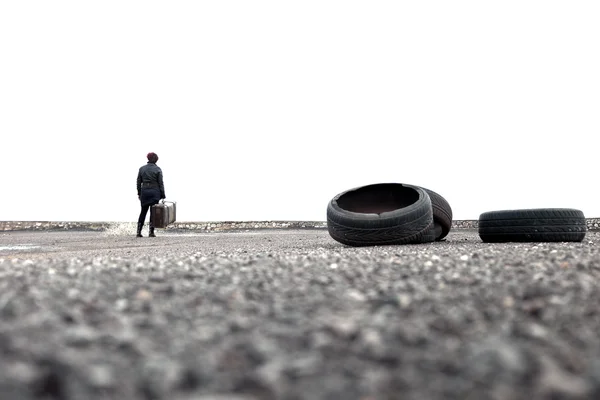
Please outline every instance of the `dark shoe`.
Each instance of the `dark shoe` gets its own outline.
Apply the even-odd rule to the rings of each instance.
[[[141,233],[143,227],[143,223],[138,223],[137,226],[137,232],[136,237],[143,237]]]
[[[150,226],[149,231],[149,237],[156,237],[155,233],[154,232],[154,227],[152,226]]]

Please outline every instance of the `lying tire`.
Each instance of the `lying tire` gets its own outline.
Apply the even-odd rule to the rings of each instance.
[[[363,246],[423,243],[431,233],[431,228],[433,221],[431,201],[426,191],[421,187],[397,183],[381,183],[354,188],[336,195],[329,203],[327,209],[327,223],[330,236],[335,240],[343,244],[353,246]]]
[[[560,208],[544,208],[540,209],[505,210],[486,212],[480,215],[478,233],[483,242],[579,242],[583,240],[587,229],[585,217],[582,211],[574,209]]]
[[[431,200],[432,205],[433,217],[435,228],[435,240],[440,241],[446,237],[450,231],[452,223],[452,210],[449,204],[445,198],[437,193],[429,189],[423,188],[428,194]]]
[[[442,229],[438,230],[438,227],[433,221],[428,228],[425,231],[422,236],[411,244],[430,243],[435,241],[437,236],[441,230]]]

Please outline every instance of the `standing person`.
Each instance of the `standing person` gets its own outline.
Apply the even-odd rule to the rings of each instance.
[[[162,170],[156,164],[159,158],[156,153],[152,152],[147,154],[147,164],[139,168],[137,179],[137,191],[141,206],[141,211],[139,215],[137,227],[137,233],[136,237],[142,237],[141,233],[146,217],[148,211],[152,205],[158,204],[159,201],[166,198],[164,188]],[[154,223],[152,213],[150,213],[149,237],[155,237],[154,230]]]

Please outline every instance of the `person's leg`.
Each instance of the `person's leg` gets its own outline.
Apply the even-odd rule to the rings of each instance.
[[[138,237],[142,237],[142,236],[141,232],[145,221],[148,210],[150,206],[149,205],[141,206],[141,211],[138,220],[137,228],[137,232],[136,236]]]
[[[149,225],[149,237],[156,237],[154,231],[154,221],[153,214],[154,213],[150,212]],[[157,204],[159,203],[154,203]]]

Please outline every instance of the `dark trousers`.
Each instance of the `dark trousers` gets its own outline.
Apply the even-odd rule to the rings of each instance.
[[[147,213],[151,206],[159,203],[161,196],[160,190],[152,188],[153,189],[143,189],[140,197],[141,211],[138,220],[138,224],[143,224],[145,221]],[[150,213],[150,226],[152,227],[154,226],[152,213]]]
[[[141,211],[138,219],[138,223],[140,224],[144,224],[147,214],[150,208],[153,204],[148,204],[146,205],[142,205],[141,207]],[[154,225],[153,216],[151,212],[150,213],[150,226],[153,227]],[[154,203],[157,204],[159,203]]]

